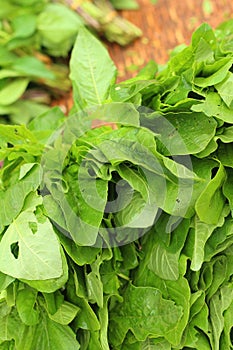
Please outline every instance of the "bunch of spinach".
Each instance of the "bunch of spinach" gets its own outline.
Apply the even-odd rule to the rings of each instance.
[[[70,81],[68,77],[69,71],[66,62],[60,57],[67,57],[70,50],[74,43],[77,34],[80,27],[84,25],[80,16],[64,5],[45,0],[32,0],[28,1],[20,0],[1,0],[0,17],[0,108],[1,122],[22,123],[26,123],[34,117],[48,110],[51,100],[67,94],[71,87]]]
[[[4,160],[0,175],[0,197],[3,204],[0,215],[0,349],[122,350],[161,349],[232,349],[233,305],[232,271],[233,255],[232,145],[233,139],[232,67],[233,59],[232,45],[233,21],[229,21],[214,31],[205,23],[194,33],[190,46],[176,48],[166,66],[160,68],[152,61],[134,78],[115,86],[116,70],[106,51],[99,42],[84,29],[80,30],[71,57],[71,76],[74,94],[74,107],[69,117],[65,118],[60,109],[54,108],[31,121],[27,127],[0,125],[0,159]],[[98,119],[101,127],[92,129],[92,121]],[[113,122],[108,126],[101,126],[102,121]]]
[[[71,87],[67,62],[78,32],[84,25],[96,23],[96,31],[100,33],[106,32],[107,38],[126,44],[141,35],[141,31],[132,24],[119,16],[115,12],[113,17],[113,7],[105,1],[100,1],[95,5],[88,1],[81,2],[80,15],[75,11],[75,3],[46,0],[2,0],[0,11],[0,123],[27,123],[34,117],[48,110],[51,101],[67,95]],[[135,2],[130,0],[125,6],[135,6]]]

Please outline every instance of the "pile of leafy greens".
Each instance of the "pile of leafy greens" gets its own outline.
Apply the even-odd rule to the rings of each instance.
[[[0,215],[0,349],[80,350],[211,349],[232,349],[233,305],[233,156],[233,97],[232,93],[233,35],[233,21],[228,21],[214,31],[205,23],[193,35],[191,44],[187,47],[178,47],[165,67],[159,67],[151,61],[134,79],[115,85],[116,69],[102,45],[85,28],[79,31],[70,63],[75,103],[71,115],[66,119],[56,107],[36,118],[27,126],[0,125],[0,157],[4,162],[0,174],[0,197],[2,205]],[[92,128],[92,120],[99,120],[100,127]],[[102,126],[107,121],[114,124]]]
[[[64,96],[70,91],[71,85],[69,78],[69,70],[67,64],[69,56],[79,30],[87,24],[95,23],[101,33],[108,32],[107,38],[128,44],[132,40],[141,35],[141,31],[131,23],[111,13],[114,9],[111,5],[109,10],[106,1],[97,1],[99,8],[88,1],[81,1],[84,8],[80,8],[80,16],[72,7],[72,2],[68,1],[36,0],[2,0],[0,10],[0,123],[26,124],[34,117],[47,111],[52,101]],[[133,0],[129,0],[123,4],[119,2],[117,8],[134,8],[138,4]],[[117,18],[115,25],[108,22],[110,17]],[[98,18],[101,18],[103,28],[99,28]],[[85,22],[86,17],[89,21]],[[73,7],[75,8],[75,1]]]
[[[10,121],[17,124],[26,123],[34,117],[48,110],[51,99],[57,98],[67,93],[70,89],[71,85],[68,77],[69,71],[65,61],[60,57],[67,57],[69,52],[73,45],[78,32],[79,28],[83,26],[83,22],[80,16],[66,6],[62,4],[53,3],[47,0],[2,0],[0,11],[0,107],[1,123]]]

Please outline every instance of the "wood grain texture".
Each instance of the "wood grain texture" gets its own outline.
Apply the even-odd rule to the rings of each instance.
[[[157,63],[162,64],[168,60],[170,51],[176,46],[183,43],[189,44],[193,31],[202,23],[207,21],[214,29],[223,21],[233,17],[233,0],[157,0],[157,4],[153,5],[150,0],[138,0],[140,6],[140,10],[130,11],[122,11],[121,15],[140,27],[144,33],[142,37],[127,47],[123,48],[116,44],[106,43],[110,54],[118,69],[118,82],[136,75],[137,71],[141,68],[151,59],[155,60]],[[55,104],[59,104],[66,113],[72,107],[72,94],[71,94],[59,101],[55,101]],[[211,4],[212,8],[211,13],[205,11],[205,2]]]
[[[169,57],[169,51],[179,44],[185,43],[189,43],[193,32],[201,23],[206,22],[215,28],[226,19],[233,18],[233,0],[157,0],[157,4],[153,5],[150,0],[139,0],[140,10],[136,11],[122,11],[122,16],[133,22],[141,28],[144,34],[142,38],[130,45],[126,48],[122,48],[115,44],[108,44],[109,51],[111,56],[119,70],[118,80],[122,80],[134,76],[139,67],[141,67],[151,59],[155,60],[159,64],[165,63]],[[205,5],[211,5],[211,11],[207,11]]]

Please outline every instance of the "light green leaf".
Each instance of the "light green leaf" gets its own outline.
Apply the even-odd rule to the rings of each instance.
[[[26,197],[32,192],[36,191],[39,185],[41,180],[41,176],[40,172],[41,170],[37,163],[30,163],[30,169],[28,167],[29,172],[27,174],[23,173],[24,177],[14,184],[12,186],[8,187],[6,191],[0,191],[0,197],[2,204],[2,209],[0,212],[0,224],[1,226],[6,226],[12,223],[12,221],[20,212],[23,207]],[[1,232],[2,227],[0,226],[0,230]],[[26,172],[26,167],[24,169]]]
[[[29,326],[37,324],[39,321],[39,314],[38,305],[36,305],[37,293],[37,291],[30,288],[25,288],[20,290],[19,290],[16,297],[16,305],[19,316],[24,324]]]
[[[114,81],[116,73],[116,69],[108,54],[107,50],[103,46],[96,38],[85,29],[80,29],[72,54],[70,66],[71,66],[71,72],[70,77],[74,84],[74,88],[75,96],[81,100],[76,102],[83,108],[90,107],[94,105],[99,105],[103,103],[107,97],[110,87]]]
[[[90,273],[86,274],[86,286],[88,294],[88,298],[91,303],[97,303],[97,304],[101,309],[103,306],[103,283],[102,283],[99,271],[99,266],[101,262],[101,260],[97,258],[96,262],[94,262],[91,266],[92,270]]]
[[[195,48],[199,43],[202,38],[204,38],[207,42],[211,44],[211,45],[213,48],[216,42],[216,38],[213,30],[209,24],[208,23],[204,23],[193,33],[192,38],[192,47]]]
[[[36,101],[24,99],[25,100],[19,99],[14,103],[6,107],[9,108],[2,114],[8,114],[12,124],[16,124],[27,125],[30,120],[43,113],[44,113],[49,110],[49,106],[46,105],[41,103],[36,102]],[[1,109],[0,112],[1,114]]]
[[[103,306],[99,311],[100,327],[101,325],[100,332],[100,341],[102,348],[102,350],[110,350],[109,346],[108,335],[108,324],[109,320],[108,307],[109,295],[107,298],[105,295],[104,300]]]
[[[221,143],[218,148],[216,152],[218,160],[226,167],[228,167],[233,168],[233,152],[232,143],[223,144]]]
[[[148,265],[148,268],[161,278],[167,280],[174,280],[172,281],[178,280],[179,276],[179,262],[178,264],[180,252],[174,253],[170,253],[162,244],[158,243],[154,245],[151,255],[150,261]]]
[[[36,16],[32,14],[24,14],[22,15],[16,16],[12,21],[13,34],[13,38],[26,38],[30,36],[35,32],[36,28]]]
[[[51,293],[63,288],[66,283],[68,279],[68,267],[64,251],[61,248],[60,253],[61,253],[62,265],[63,274],[58,278],[54,278],[43,280],[29,280],[21,279],[21,281],[25,283],[31,287],[41,292],[47,293]]]
[[[83,25],[83,21],[75,11],[73,11],[67,6],[63,4],[55,3],[49,3],[40,13],[37,17],[37,28],[41,44],[43,46],[46,48],[50,55],[55,56],[67,56],[68,53],[75,41],[76,36],[79,30]]]
[[[41,316],[37,325],[33,326],[27,326],[23,324],[20,320],[18,315],[14,309],[11,314],[5,316],[5,317],[0,319],[0,323],[1,329],[5,329],[1,337],[5,340],[9,340],[14,339],[17,350],[61,350],[65,350],[69,349],[76,350],[81,349],[75,335],[70,327],[57,323],[50,319],[44,310],[40,307]]]
[[[0,104],[4,106],[9,105],[18,100],[22,95],[25,91],[28,85],[29,81],[26,77],[25,79],[17,79],[9,83],[3,88],[0,91]]]
[[[233,242],[233,234],[232,236],[233,228],[233,221],[230,217],[225,220],[225,224],[222,227],[218,228],[214,231],[209,239],[206,244],[205,249],[205,260],[209,261],[212,257],[218,254],[226,249],[227,247],[232,246]]]
[[[83,299],[76,296],[76,302],[79,307],[80,307],[80,311],[75,321],[75,325],[79,328],[86,330],[97,331],[100,329],[100,325],[97,316],[90,305],[87,301],[86,299]]]
[[[120,345],[129,329],[132,331],[137,340],[142,341],[146,339],[149,335],[155,337],[163,337],[167,338],[167,332],[175,328],[182,315],[181,307],[176,306],[172,301],[163,299],[161,292],[157,289],[150,287],[134,287],[133,285],[129,285],[124,295],[124,302],[118,305],[110,314],[110,322],[109,335],[113,345]]]
[[[229,168],[227,170],[227,176],[226,180],[223,185],[223,192],[226,197],[227,198],[229,202],[230,208],[233,214],[233,185],[232,187],[233,179],[233,169]]]
[[[196,211],[201,221],[202,221],[208,224],[217,224],[223,208],[225,201],[221,188],[226,177],[226,173],[224,168],[222,164],[220,164],[219,168],[216,174],[212,180],[208,184],[197,200],[195,206]]]
[[[202,112],[206,114],[207,116],[212,117],[214,116],[223,121],[227,123],[233,123],[233,114],[231,109],[227,107],[227,106],[223,101],[218,93],[214,92],[208,92],[205,101],[198,104],[192,106],[192,110],[198,112]]]
[[[220,337],[222,332],[224,328],[224,311],[227,310],[232,303],[233,299],[233,291],[231,287],[231,285],[225,285],[211,298],[210,303],[210,317],[212,332],[211,336],[212,335],[211,339],[212,347],[217,350],[221,348],[219,346],[220,342]]]
[[[54,321],[62,325],[67,325],[73,321],[80,309],[77,306],[66,301],[64,301],[64,302],[53,315],[49,314],[49,317]]]
[[[9,142],[14,145],[19,144],[31,142],[33,143],[37,141],[37,140],[34,134],[23,125],[18,126],[10,125],[0,125],[0,138],[1,136],[0,142],[0,146],[4,146]]]
[[[216,226],[217,225],[212,225],[201,222],[197,216],[195,216],[194,221],[194,240],[193,253],[191,261],[191,265],[190,268],[194,271],[198,271],[201,267],[202,264],[204,260],[204,250],[205,244],[208,239],[212,233]]]
[[[11,69],[12,69],[17,72],[18,72],[22,75],[29,77],[34,77],[42,79],[55,79],[55,75],[38,59],[36,57],[30,56],[23,56],[25,57],[21,57],[11,65]]]
[[[212,86],[221,82],[225,79],[231,67],[233,62],[233,58],[227,57],[221,60],[221,59],[211,65],[206,65],[203,70],[204,77],[196,77],[194,80],[194,84],[201,87],[207,87]]]
[[[229,108],[231,108],[233,107],[232,103],[233,99],[232,84],[233,86],[233,74],[230,72],[229,72],[226,78],[220,83],[215,85],[215,87],[217,90],[222,99]]]
[[[0,292],[7,288],[14,280],[14,278],[10,276],[6,275],[1,272],[0,273]]]
[[[35,163],[25,163],[27,164],[23,164],[20,168],[19,180],[20,180],[26,176],[31,170],[35,165]]]
[[[213,62],[214,58],[214,54],[211,46],[202,36],[196,48],[195,53],[195,61],[198,62]]]
[[[217,124],[215,120],[208,118],[202,113],[192,113],[188,112],[176,113],[168,113],[165,115],[160,115],[156,112],[153,119],[153,114],[149,116],[150,120],[153,120],[153,125],[151,122],[151,128],[157,133],[156,137],[161,142],[160,149],[164,155],[176,155],[195,154],[203,150],[214,136],[215,134]]]
[[[43,223],[39,223],[34,213],[34,209],[29,209],[22,212],[12,223],[6,231],[0,243],[0,271],[13,277],[30,280],[45,280],[59,277],[63,274],[60,247],[58,240],[48,219],[46,219]]]
[[[17,60],[17,55],[16,55],[12,52],[8,50],[5,46],[1,45],[0,46],[0,63],[1,67],[9,66],[10,64],[16,60]],[[1,70],[2,72],[2,69]]]
[[[27,347],[29,348],[24,347],[25,350],[35,349],[37,348],[41,350],[65,350],[69,349],[76,350],[80,349],[80,347],[75,334],[70,327],[58,323],[51,320],[44,312],[41,322],[36,326],[32,343]]]
[[[1,69],[0,74],[0,79],[9,78],[21,77],[25,75],[23,73],[17,72],[11,69]]]

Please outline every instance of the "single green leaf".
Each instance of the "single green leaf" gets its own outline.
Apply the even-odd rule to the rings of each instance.
[[[203,38],[207,41],[206,42],[210,43],[213,48],[215,47],[216,43],[216,38],[213,30],[209,24],[208,23],[204,23],[193,33],[192,38],[192,48],[195,49],[202,38]]]
[[[101,309],[103,306],[103,284],[100,278],[100,275],[98,269],[97,271],[93,270],[88,274],[86,276],[86,283],[88,295],[88,298],[91,303],[97,303],[97,304]]]
[[[232,110],[229,108],[227,106],[223,101],[218,93],[214,92],[208,92],[205,101],[198,104],[192,106],[192,110],[197,112],[201,112],[205,113],[208,117],[216,117],[224,122],[232,124],[233,122],[233,117]]]
[[[30,288],[25,288],[23,289],[18,291],[16,298],[16,305],[19,316],[24,324],[29,326],[37,324],[39,321],[39,312],[38,307],[36,304],[37,295],[37,291]]]
[[[99,336],[102,349],[103,350],[110,350],[108,338],[108,324],[109,320],[108,309],[108,305],[109,297],[106,297],[105,295],[104,300],[103,306],[99,311],[99,316],[101,328],[100,329],[100,334]]]
[[[6,145],[8,142],[14,145],[17,144],[32,142],[32,143],[37,141],[34,135],[23,125],[18,126],[8,125],[0,125],[0,134],[1,138],[0,145],[1,147]]]
[[[229,72],[226,78],[220,83],[215,85],[216,88],[218,92],[222,99],[229,108],[233,108],[233,102],[232,104],[233,98],[232,88],[233,80],[233,74],[230,72]]]
[[[66,6],[62,4],[56,3],[50,3],[42,10],[37,17],[37,29],[40,40],[41,45],[46,48],[50,55],[55,56],[67,56],[68,53],[75,41],[76,36],[79,30],[83,26],[83,22],[77,13]]]
[[[12,52],[6,49],[8,48],[4,47],[6,46],[0,45],[0,66],[3,67],[8,66],[17,59],[17,55],[16,55]]]
[[[107,51],[98,40],[85,29],[81,29],[78,34],[74,48],[72,52],[70,67],[71,65],[71,72],[70,77],[74,83],[74,93],[81,101],[77,101],[81,108],[84,108],[102,104],[107,98],[110,87],[114,81],[116,73],[116,69],[107,52]]]
[[[6,231],[0,243],[0,271],[16,278],[20,278],[30,280],[45,280],[59,277],[63,274],[60,247],[58,240],[48,219],[42,223],[37,221],[37,219],[34,213],[35,208],[30,208],[22,212],[19,215],[12,223]]]
[[[212,283],[207,292],[207,301],[209,301],[216,292],[217,294],[217,292],[223,284],[228,278],[227,273],[227,266],[230,262],[230,258],[229,261],[229,263],[227,257],[223,255],[219,255],[221,256],[217,256],[212,262],[213,266],[213,278]]]
[[[150,121],[150,128],[156,132],[156,137],[160,142],[160,151],[165,155],[177,155],[194,154],[199,152],[206,148],[207,145],[214,136],[215,134],[217,124],[215,120],[208,118],[202,113],[192,113],[188,112],[178,113],[168,113],[165,115],[161,115],[156,112],[153,114],[148,115],[148,119],[144,121],[143,125],[147,126],[146,124]]]
[[[13,34],[13,38],[18,38],[16,37],[25,38],[30,36],[34,33],[36,29],[36,16],[31,14],[25,14],[23,15],[14,17],[12,21]]]
[[[222,166],[233,168],[233,153],[232,144],[230,143],[225,144],[221,143],[220,143],[218,148],[216,152],[218,160],[224,165]]]
[[[208,224],[217,224],[225,203],[225,199],[222,193],[221,188],[226,177],[226,173],[224,168],[222,164],[220,164],[219,168],[216,174],[212,180],[208,184],[197,200],[195,205],[195,209],[201,221]]]
[[[4,275],[1,271],[0,273],[0,292],[6,289],[14,280],[14,278],[5,274]]]
[[[203,70],[204,77],[196,77],[194,80],[194,84],[203,88],[210,86],[212,86],[221,82],[225,79],[231,67],[233,62],[233,58],[229,57],[230,58],[227,57],[214,63],[212,68],[211,65],[205,67],[207,68]],[[211,73],[213,74],[209,75],[207,75]]]
[[[195,215],[194,222],[194,240],[193,253],[191,261],[191,265],[190,268],[194,271],[198,271],[201,267],[201,266],[204,261],[204,250],[205,244],[208,239],[212,233],[216,226],[214,225],[207,224],[203,222],[201,222],[199,218]]]
[[[6,191],[0,191],[0,197],[3,204],[2,205],[3,210],[0,213],[0,226],[6,226],[12,223],[13,219],[15,219],[22,209],[27,196],[32,192],[36,191],[41,181],[41,170],[37,163],[30,163],[29,168],[24,166],[21,167],[21,177],[19,173],[19,181],[7,188]]]
[[[86,299],[76,297],[76,304],[79,306],[80,310],[78,316],[75,321],[75,325],[79,328],[86,330],[97,331],[100,329],[100,324],[96,314],[95,313],[90,305],[87,301]]]
[[[12,67],[9,68],[11,69],[1,69],[0,74],[0,79],[8,78],[23,77],[24,75],[25,74],[16,71],[12,69]]]
[[[170,253],[162,244],[158,243],[153,246],[153,248],[149,264],[148,263],[148,268],[161,278],[167,280],[174,280],[172,281],[178,280],[179,276],[179,266],[178,262],[180,253],[178,251],[175,255],[175,253]]]
[[[49,314],[50,319],[62,325],[67,325],[73,321],[80,309],[77,306],[70,303],[66,301],[64,301],[64,302],[53,315]]]
[[[233,179],[233,169],[229,168],[227,170],[227,176],[226,180],[223,185],[223,193],[226,197],[228,199],[231,211],[233,211],[233,185],[232,187]]]
[[[54,315],[64,302],[64,297],[59,290],[54,293],[43,293],[43,296],[45,300],[45,305],[44,305],[49,315]]]
[[[29,81],[26,77],[25,79],[17,79],[9,83],[3,88],[0,91],[0,104],[4,106],[12,104],[14,102],[20,98],[25,91],[28,85]]]
[[[225,224],[221,227],[216,229],[212,234],[206,244],[205,249],[205,260],[208,261],[214,256],[225,250],[227,248],[233,244],[233,237],[232,233],[233,225],[233,219],[229,218],[225,220]]]
[[[14,69],[12,70],[18,72],[22,75],[21,76],[37,78],[42,79],[55,79],[55,76],[52,71],[49,70],[40,60],[35,57],[31,56],[25,56],[19,58],[11,65],[11,69]]]
[[[14,103],[8,106],[7,105],[8,109],[2,114],[7,115],[5,114],[9,115],[9,120],[10,118],[11,123],[16,125],[18,124],[23,125],[27,125],[31,120],[39,115],[44,113],[49,110],[49,106],[46,105],[32,100],[23,100],[19,99]]]
[[[205,62],[212,63],[214,60],[214,53],[210,44],[202,37],[201,37],[199,42],[196,48],[195,53],[195,61],[198,62]]]
[[[21,281],[25,283],[31,287],[41,292],[48,293],[52,293],[64,287],[68,279],[68,267],[65,254],[62,249],[60,250],[62,262],[62,268],[63,272],[60,278],[54,278],[43,280],[29,280],[21,279]]]
[[[150,287],[134,287],[133,285],[129,285],[124,295],[124,302],[116,307],[117,308],[110,313],[110,322],[109,335],[113,345],[120,345],[129,329],[133,332],[137,340],[143,341],[149,336],[158,337],[162,336],[167,337],[167,332],[175,327],[182,314],[182,310],[171,301],[163,299],[161,292],[157,289]]]
[[[230,285],[225,285],[211,298],[210,303],[210,319],[212,331],[211,343],[213,348],[219,349],[220,337],[222,332],[224,328],[224,316],[223,316],[225,309],[226,311],[231,304],[233,299],[233,293],[232,289]]]

